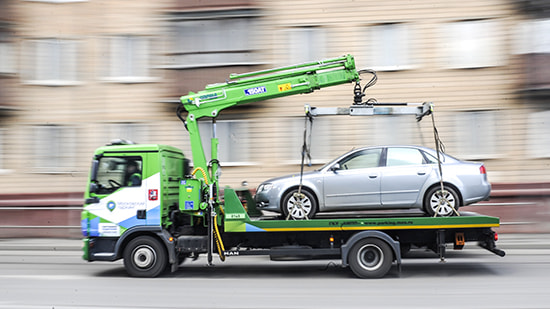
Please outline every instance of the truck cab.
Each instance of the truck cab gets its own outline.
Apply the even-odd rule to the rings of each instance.
[[[88,260],[111,260],[117,258],[104,252],[115,252],[109,248],[113,248],[117,239],[130,229],[152,230],[159,230],[167,228],[171,221],[167,219],[171,208],[177,207],[180,182],[188,172],[188,162],[180,149],[171,146],[154,144],[138,144],[119,142],[98,148],[93,156],[92,165],[85,194],[84,212],[82,212],[81,225],[83,236],[95,238],[98,243],[95,252],[88,252]]]

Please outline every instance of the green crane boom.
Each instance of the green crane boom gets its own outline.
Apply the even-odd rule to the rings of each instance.
[[[197,122],[200,118],[207,117],[216,118],[222,110],[237,105],[297,94],[309,93],[321,88],[359,81],[359,74],[355,66],[353,55],[347,55],[342,57],[272,69],[242,74],[231,74],[228,81],[224,83],[209,85],[203,90],[196,93],[191,92],[187,95],[180,98],[184,108],[188,113],[185,122],[190,138],[193,162],[196,168],[202,168],[205,172],[208,167],[200,136]],[[210,175],[206,175],[205,181],[209,183],[217,182],[218,163],[217,158],[217,147],[218,141],[214,133],[212,139],[211,170]],[[183,120],[180,107],[178,111],[179,118]]]

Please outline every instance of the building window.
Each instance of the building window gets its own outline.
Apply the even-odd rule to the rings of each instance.
[[[505,52],[502,40],[503,36],[499,31],[497,22],[488,20],[476,20],[472,21],[464,21],[449,23],[443,27],[444,44],[445,66],[452,69],[492,67],[497,66],[504,65],[505,59]]]
[[[29,40],[25,42],[26,60],[22,65],[23,77],[27,83],[49,85],[53,86],[60,85],[58,86],[75,84],[77,80],[77,59],[78,43],[72,40],[54,39],[41,39],[39,40]]]
[[[401,144],[406,145],[411,144],[415,144],[415,141],[419,140],[421,135],[420,123],[415,120],[414,116],[410,115],[376,115],[361,117],[361,120],[353,126],[353,131],[360,132],[358,136],[358,142],[360,146],[375,145],[384,145]]]
[[[290,141],[285,148],[285,153],[288,163],[296,164],[297,163],[301,163],[302,155],[302,150],[304,142],[304,131],[307,127],[306,141],[311,157],[311,162],[306,156],[304,159],[306,164],[310,163],[315,164],[322,164],[331,159],[332,142],[332,133],[331,128],[335,128],[332,123],[334,120],[329,117],[319,117],[314,119],[312,128],[308,120],[307,124],[303,118],[292,118],[291,121],[290,126],[283,126],[285,131],[283,134],[292,136],[285,141]],[[284,121],[288,123],[288,119]]]
[[[219,140],[218,151],[218,158],[222,165],[229,166],[246,165],[250,165],[249,128],[250,124],[246,121],[228,120],[218,120],[216,123],[216,136]],[[211,159],[211,138],[213,137],[212,130],[212,125],[211,121],[206,120],[199,122],[199,127],[202,143],[204,148],[204,152],[208,161]]]
[[[9,74],[16,73],[14,46],[13,42],[10,39],[9,35],[4,32],[0,31],[0,74],[4,73],[5,74]]]
[[[456,140],[458,141],[457,154],[466,159],[488,159],[497,157],[496,134],[496,124],[497,126],[496,112],[492,111],[472,111],[470,112],[462,112],[457,115],[455,127]]]
[[[38,2],[51,3],[60,4],[67,3],[71,3],[86,2],[90,0],[25,0],[23,1],[34,2]]]
[[[177,69],[242,65],[258,65],[253,54],[256,49],[256,44],[261,38],[256,35],[258,27],[258,20],[256,10],[215,11],[208,14],[183,14],[177,17],[177,21],[173,22],[172,26],[175,37],[172,42],[175,42],[174,50],[167,56],[167,67]]]
[[[365,121],[372,121],[374,125],[374,133],[370,138],[376,145],[401,144],[413,144],[416,137],[420,134],[418,126],[418,123],[412,115],[382,115],[381,117],[373,116]]]
[[[106,67],[104,76],[110,81],[121,82],[143,82],[150,81],[149,72],[149,57],[150,53],[149,46],[150,41],[148,37],[138,36],[125,35],[107,38],[109,60]]]
[[[299,27],[288,30],[289,34],[289,55],[288,62],[292,64],[316,61],[327,58],[326,37],[324,29],[320,27]]]
[[[516,52],[520,54],[537,53],[550,53],[550,35],[547,34],[550,33],[550,19],[541,19],[537,20],[532,20],[521,24],[518,33],[518,39],[516,48]]]
[[[4,160],[5,156],[4,149],[5,149],[4,144],[5,129],[0,128],[0,173],[2,172],[4,165]]]
[[[550,111],[542,111],[540,112],[536,112],[531,114],[528,119],[528,137],[529,145],[528,149],[530,157],[541,158],[549,158],[550,156],[550,136],[547,132],[550,132]]]
[[[117,123],[115,124],[110,124],[109,128],[107,141],[122,140],[130,142],[139,143],[148,143],[148,126],[138,123]]]
[[[65,126],[53,125],[41,125],[33,127],[35,167],[36,172],[53,173],[61,173],[72,172],[74,168],[74,164],[76,137],[74,132],[74,128]]]
[[[369,68],[379,71],[391,71],[409,69],[412,67],[411,53],[412,54],[411,34],[409,29],[409,25],[402,23],[391,23],[389,24],[376,25],[367,27],[367,37],[364,48],[366,56],[365,59],[368,59]]]

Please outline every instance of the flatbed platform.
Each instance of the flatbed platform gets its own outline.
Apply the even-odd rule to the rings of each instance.
[[[471,212],[460,212],[460,216],[446,217],[435,217],[421,216],[417,213],[409,212],[398,213],[394,212],[374,212],[369,215],[364,212],[360,214],[339,214],[333,213],[331,217],[327,214],[308,220],[284,220],[273,218],[252,220],[241,205],[235,194],[226,194],[224,232],[291,232],[314,231],[350,231],[373,230],[391,230],[434,229],[481,228],[488,228],[497,227],[501,224],[499,218],[481,215]]]

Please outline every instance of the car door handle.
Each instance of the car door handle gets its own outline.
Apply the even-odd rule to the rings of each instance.
[[[371,174],[370,173],[369,178],[373,179],[378,177],[378,175],[376,174]]]
[[[417,174],[420,175],[425,175],[426,173],[426,171],[418,171]]]

